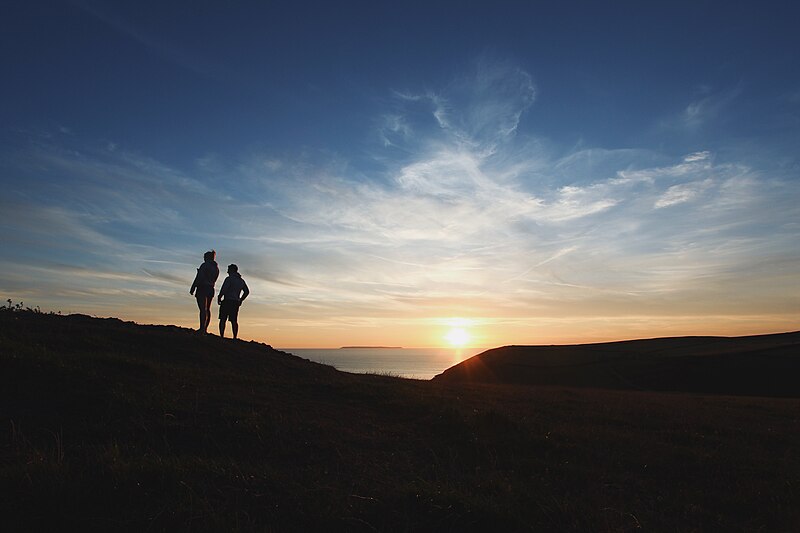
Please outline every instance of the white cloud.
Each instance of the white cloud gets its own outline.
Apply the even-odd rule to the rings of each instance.
[[[597,198],[597,193],[602,187],[591,187],[585,188],[570,186],[565,186],[558,191],[557,200],[546,206],[541,218],[542,220],[557,221],[564,221],[589,216],[606,210],[616,205],[617,201],[610,198]]]
[[[252,153],[232,162],[211,155],[196,162],[199,177],[122,150],[70,150],[52,146],[34,150],[20,166],[29,169],[6,187],[14,192],[0,234],[4,242],[31,241],[36,252],[14,257],[28,266],[49,252],[63,256],[67,269],[51,268],[35,271],[51,288],[74,280],[84,303],[111,291],[185,293],[202,251],[215,247],[222,262],[237,262],[252,286],[254,303],[263,303],[269,316],[348,322],[388,316],[421,316],[463,308],[493,316],[572,316],[602,313],[659,315],[699,309],[698,294],[712,295],[718,306],[744,313],[744,298],[767,302],[746,284],[769,285],[751,279],[748,269],[762,263],[761,280],[787,280],[780,275],[797,276],[800,238],[792,222],[799,219],[797,182],[768,179],[758,170],[700,149],[678,159],[650,150],[584,148],[558,156],[547,142],[518,135],[519,124],[536,96],[531,76],[519,69],[483,63],[471,75],[437,91],[396,93],[392,108],[376,119],[384,139],[368,170],[360,170],[341,156],[311,157]],[[1,286],[19,288],[20,281],[7,272],[0,274]],[[789,288],[777,297],[781,306],[798,291]],[[144,297],[136,304],[157,311]],[[32,168],[46,168],[45,178]]]
[[[671,186],[656,202],[654,207],[658,209],[688,202],[694,199],[700,194],[713,186],[713,182],[710,178],[701,182],[676,185]]]
[[[491,153],[499,143],[503,143],[514,137],[523,113],[535,102],[536,90],[531,76],[523,70],[508,64],[492,62],[485,57],[476,62],[470,76],[452,83],[445,90],[438,92],[428,91],[418,94],[407,92],[394,92],[399,99],[408,102],[429,102],[432,116],[440,128],[462,145],[477,149],[484,153]]]
[[[736,100],[742,92],[741,85],[729,89],[716,92],[702,91],[703,96],[687,104],[683,110],[672,116],[661,121],[660,125],[661,129],[674,129],[692,132],[696,132],[710,123],[724,117],[725,112]]]
[[[684,157],[684,161],[689,163],[694,162],[706,160],[711,157],[711,153],[708,151],[699,151],[701,152],[696,152],[688,155]]]
[[[382,117],[382,124],[380,128],[380,133],[384,146],[394,146],[397,144],[391,139],[399,137],[401,143],[406,140],[412,135],[412,129],[406,120],[402,115],[392,114],[387,114]]]

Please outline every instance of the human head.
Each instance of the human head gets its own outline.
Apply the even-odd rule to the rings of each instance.
[[[227,269],[228,273],[237,273],[238,271],[238,266],[235,264],[229,264]]]
[[[215,260],[216,253],[215,250],[211,250],[204,253],[204,261],[211,261]]]

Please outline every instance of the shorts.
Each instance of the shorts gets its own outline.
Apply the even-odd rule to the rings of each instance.
[[[215,293],[214,287],[205,285],[201,285],[196,287],[195,294],[196,300],[200,301],[208,302],[214,299],[213,298]]]
[[[239,309],[241,303],[240,301],[224,299],[219,308],[219,320],[229,320],[233,323],[237,322]]]

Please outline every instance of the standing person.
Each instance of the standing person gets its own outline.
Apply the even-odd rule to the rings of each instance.
[[[197,332],[208,333],[207,329],[210,323],[211,317],[211,306],[214,295],[214,286],[219,275],[219,269],[215,260],[216,252],[212,250],[204,253],[204,262],[197,270],[196,276],[189,292],[195,295],[199,311],[199,318],[200,326]]]
[[[219,311],[219,328],[220,336],[224,337],[226,319],[231,321],[232,327],[233,338],[238,339],[238,314],[239,308],[250,292],[248,287],[238,271],[238,266],[235,264],[230,264],[227,269],[228,276],[224,281],[218,297]]]

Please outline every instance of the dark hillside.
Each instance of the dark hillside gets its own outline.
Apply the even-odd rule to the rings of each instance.
[[[555,346],[508,346],[481,353],[445,371],[434,379],[441,382],[469,382],[604,388],[611,389],[665,391],[800,398],[800,333],[791,333],[742,337],[696,337],[668,338],[581,345]]]
[[[0,531],[636,531],[796,531],[800,529],[800,400],[440,383],[348,374],[252,343],[197,335],[189,330],[166,326],[141,326],[112,319],[52,315],[3,309],[0,320]]]

